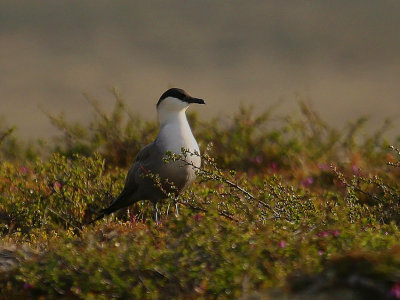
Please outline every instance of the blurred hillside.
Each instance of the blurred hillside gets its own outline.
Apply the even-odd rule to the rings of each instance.
[[[19,126],[18,134],[24,137],[48,136],[55,132],[39,107],[50,112],[65,112],[70,119],[85,120],[92,110],[81,95],[83,91],[94,97],[107,109],[113,105],[112,97],[106,88],[117,85],[134,111],[155,119],[154,105],[163,91],[170,86],[183,87],[194,95],[205,98],[209,106],[198,109],[200,113],[214,116],[221,112],[236,111],[240,102],[251,103],[262,109],[282,100],[281,111],[291,111],[297,95],[312,101],[325,120],[340,127],[342,123],[360,115],[370,116],[373,124],[380,125],[386,117],[395,118],[398,114],[400,66],[400,1],[299,1],[289,4],[276,1],[217,2],[213,1],[190,2],[176,1],[59,1],[43,0],[31,2],[1,0],[0,5],[0,115],[8,124]]]

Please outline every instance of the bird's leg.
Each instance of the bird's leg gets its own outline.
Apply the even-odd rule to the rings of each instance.
[[[158,226],[158,204],[157,206],[158,202],[157,201],[153,203],[154,207],[155,217],[155,221]]]
[[[179,216],[178,203],[175,199],[174,203],[175,201],[175,216],[178,217]]]
[[[169,215],[170,203],[168,203],[168,204],[166,212],[167,217]]]

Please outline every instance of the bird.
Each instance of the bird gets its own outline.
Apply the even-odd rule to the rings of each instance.
[[[186,116],[186,111],[191,104],[206,104],[203,99],[192,97],[185,90],[178,88],[170,88],[161,95],[156,105],[159,123],[159,131],[155,140],[141,149],[135,159],[127,174],[124,187],[121,193],[113,200],[109,206],[98,212],[98,217],[88,223],[88,225],[120,209],[128,206],[142,200],[149,200],[153,203],[155,216],[155,222],[158,223],[158,202],[168,197],[168,193],[173,193],[177,195],[187,188],[196,179],[195,169],[201,167],[201,160],[199,146],[192,132]],[[167,153],[180,155],[184,155],[184,161],[180,160],[165,161]],[[158,185],[154,179],[148,174],[155,174],[160,180]],[[177,203],[175,203],[176,207],[177,213]]]

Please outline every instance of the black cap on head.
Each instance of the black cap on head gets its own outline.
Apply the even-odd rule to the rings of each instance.
[[[192,97],[182,89],[176,88],[172,88],[163,93],[159,100],[157,104],[157,107],[165,98],[172,97],[178,99],[179,99],[184,102],[191,103],[205,104],[204,100]]]

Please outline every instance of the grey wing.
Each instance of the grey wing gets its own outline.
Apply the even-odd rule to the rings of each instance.
[[[131,190],[136,190],[138,185],[137,178],[138,173],[142,173],[144,169],[143,168],[148,165],[147,161],[151,156],[152,151],[153,153],[154,147],[154,143],[151,143],[142,148],[137,155],[135,160],[127,174],[124,190],[126,189]]]
[[[102,213],[109,214],[121,208],[128,206],[141,199],[131,199],[139,187],[138,179],[143,172],[144,168],[148,165],[148,161],[151,156],[152,151],[154,147],[154,143],[148,145],[141,149],[136,158],[133,164],[128,172],[123,191],[120,194],[116,199],[114,199],[108,208],[102,210]]]

